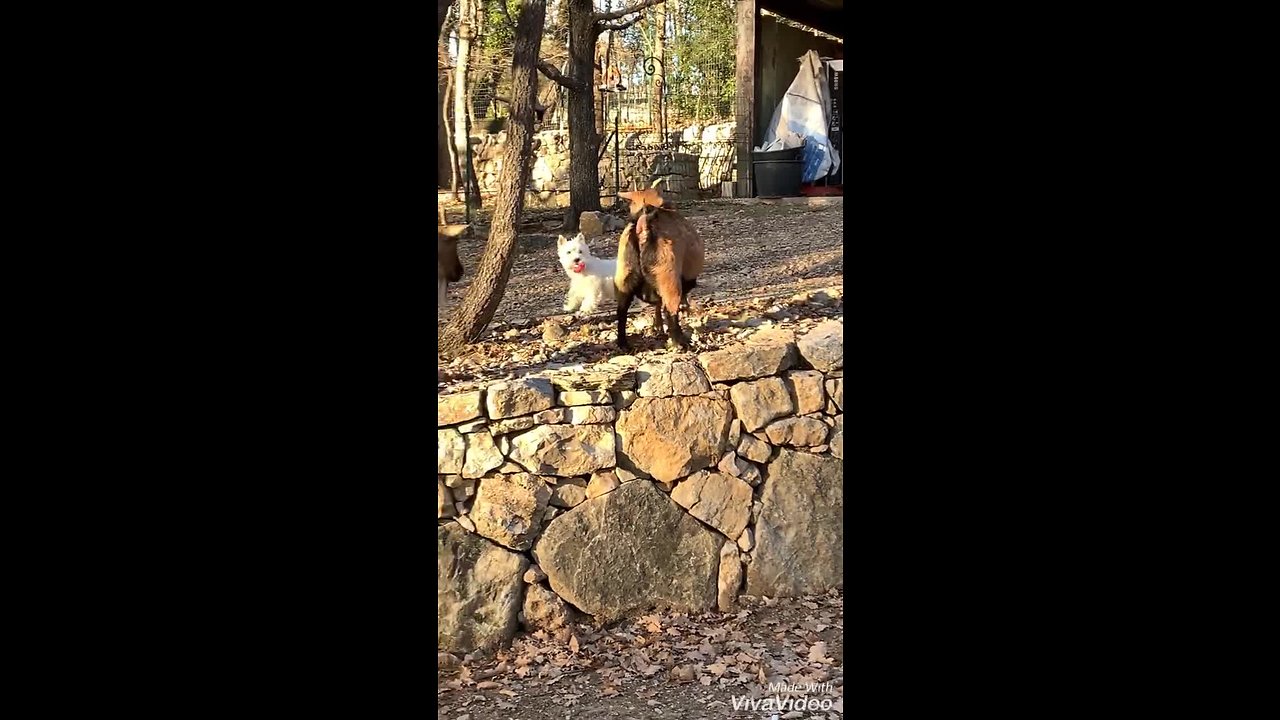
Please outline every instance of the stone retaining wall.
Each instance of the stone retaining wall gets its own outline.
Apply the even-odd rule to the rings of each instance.
[[[679,152],[660,152],[646,148],[661,142],[656,133],[623,132],[620,179],[623,190],[633,190],[651,186],[656,180],[666,196],[678,201],[699,199],[698,190],[718,190],[721,180],[732,179],[735,159],[732,139],[735,125],[731,122],[705,126],[692,126],[672,134],[680,139]],[[535,158],[526,201],[526,207],[538,209],[568,206],[569,139],[568,130],[545,130],[535,133],[533,142]],[[483,194],[496,191],[498,174],[505,159],[507,132],[471,136],[478,183]],[[614,175],[614,153],[609,149],[599,163],[598,170],[603,179],[602,192],[612,192]]]
[[[441,650],[468,651],[500,645],[520,628],[558,630],[580,611],[604,622],[657,607],[692,612],[733,609],[738,595],[797,596],[843,587],[843,324],[829,319],[798,339],[785,330],[757,334],[748,344],[662,362],[641,363],[633,356],[619,357],[581,377],[622,377],[607,390],[564,390],[571,371],[495,383],[484,389],[438,397],[438,640]]]

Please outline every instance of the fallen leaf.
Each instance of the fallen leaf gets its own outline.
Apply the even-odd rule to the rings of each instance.
[[[578,654],[580,647],[578,639],[576,635],[572,635],[569,644],[570,652],[573,654]]]
[[[705,686],[710,686],[712,682],[711,676],[707,675],[702,675],[698,678],[700,683]]]
[[[481,682],[476,685],[476,688],[481,690],[492,689],[496,689],[502,687],[498,682],[486,680]]]
[[[718,677],[723,676],[728,668],[725,664],[719,662],[707,666],[707,671]]]
[[[825,641],[820,641],[813,644],[809,650],[808,659],[812,662],[822,662],[826,656],[827,645]]]

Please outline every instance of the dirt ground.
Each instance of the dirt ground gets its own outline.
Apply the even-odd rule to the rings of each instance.
[[[843,288],[843,202],[820,205],[766,201],[745,202],[709,201],[680,207],[703,237],[707,252],[704,271],[689,299],[691,307],[681,320],[694,330],[694,353],[714,349],[735,338],[732,332],[715,332],[717,319],[765,318],[765,325],[811,315],[812,307],[796,294]],[[557,360],[564,363],[589,362],[613,355],[615,306],[611,303],[586,318],[563,314],[562,308],[569,281],[556,256],[559,213],[532,214],[522,225],[510,281],[492,324],[464,356],[444,365],[442,389],[459,381],[507,377],[515,366],[532,366]],[[465,267],[474,268],[484,248],[487,227],[479,226],[479,237],[459,240],[459,255]],[[616,257],[617,230],[589,242],[597,257]],[[630,310],[638,330],[650,323],[651,307],[637,301]],[[447,289],[451,304],[459,303],[468,287],[468,275]],[[663,350],[663,340],[655,338],[635,343],[636,355]],[[826,313],[827,317],[844,314],[842,304]],[[742,326],[721,325],[718,329],[731,331]],[[460,221],[460,213],[452,212],[450,221]],[[549,322],[557,327],[543,331]]]
[[[483,657],[440,655],[438,675],[438,718],[454,720],[651,720],[656,717],[683,720],[768,720],[772,717],[811,720],[839,720],[844,717],[843,592],[833,591],[826,595],[803,598],[740,598],[741,610],[735,614],[684,615],[655,613],[602,628],[580,623],[557,632],[518,636],[511,647]],[[784,703],[780,710],[763,703],[768,697]],[[754,708],[746,704],[750,699],[760,701]]]

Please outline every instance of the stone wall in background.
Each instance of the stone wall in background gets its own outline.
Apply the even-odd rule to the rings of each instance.
[[[733,140],[734,122],[704,126],[696,125],[672,132],[672,141],[679,137],[677,152],[653,150],[660,140],[655,132],[623,132],[619,179],[623,191],[649,187],[656,181],[665,194],[677,201],[697,200],[700,190],[718,194],[721,180],[732,180],[735,163]],[[568,207],[569,136],[567,130],[546,130],[535,133],[533,144],[535,154],[526,206],[535,209]],[[472,136],[474,159],[481,192],[496,192],[498,174],[505,159],[507,132]],[[599,163],[599,173],[603,180],[601,193],[611,193],[614,186],[614,153],[610,148]]]
[[[441,651],[468,651],[503,644],[521,628],[555,630],[581,611],[604,622],[654,608],[689,611],[732,610],[739,594],[785,596],[820,593],[843,586],[843,324],[830,319],[798,338],[788,331],[758,334],[744,345],[649,364],[627,355],[586,370],[547,370],[544,375],[494,383],[482,390],[438,396],[438,640]]]

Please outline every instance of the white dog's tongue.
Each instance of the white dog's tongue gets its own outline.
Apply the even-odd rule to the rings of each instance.
[[[573,266],[573,272],[577,273],[581,273],[585,268],[585,262],[580,262]]]

